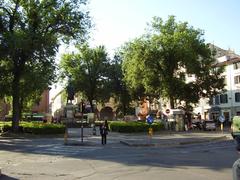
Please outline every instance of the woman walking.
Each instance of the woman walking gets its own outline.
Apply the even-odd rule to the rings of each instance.
[[[102,145],[105,145],[107,142],[107,135],[109,130],[107,120],[103,121],[105,122],[100,126],[100,132],[102,139]]]

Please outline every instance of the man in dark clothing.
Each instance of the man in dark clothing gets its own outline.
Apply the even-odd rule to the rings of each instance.
[[[108,131],[109,130],[107,121],[105,119],[105,122],[101,125],[100,126],[100,132],[102,139],[102,145],[105,145],[107,141],[107,137]]]

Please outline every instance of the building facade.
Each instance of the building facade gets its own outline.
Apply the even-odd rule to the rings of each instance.
[[[228,51],[217,48],[218,53],[216,54],[221,56],[217,58],[217,64],[215,65],[219,66],[224,67],[224,71],[222,75],[225,79],[225,91],[221,94],[219,94],[210,99],[202,99],[200,100],[198,105],[194,108],[195,113],[201,112],[200,113],[204,119],[209,119],[213,120],[218,121],[220,115],[223,115],[225,119],[225,123],[228,124],[230,123],[232,118],[236,115],[240,115],[240,57],[232,51]]]
[[[32,113],[40,113],[45,114],[49,113],[49,89],[47,89],[42,93],[40,101],[34,105],[33,104],[32,110],[31,108]],[[0,119],[6,119],[4,118],[8,115],[12,113],[10,112],[12,108],[11,104],[7,102],[3,99],[0,99]]]

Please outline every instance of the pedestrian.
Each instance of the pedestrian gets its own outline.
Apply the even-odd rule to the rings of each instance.
[[[233,175],[233,180],[240,180],[240,158],[238,159],[234,162],[234,163],[232,167]],[[235,136],[234,140],[235,140],[237,144],[236,149],[238,152],[239,154],[240,152],[240,136]]]
[[[102,145],[105,145],[107,142],[107,135],[109,130],[108,125],[108,123],[106,119],[103,124],[100,125],[100,129],[101,139]]]

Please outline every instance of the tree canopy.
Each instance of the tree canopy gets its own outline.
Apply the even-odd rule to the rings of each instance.
[[[63,54],[60,65],[61,66],[64,77],[71,77],[74,88],[76,92],[80,92],[84,94],[91,105],[93,111],[93,106],[92,101],[97,100],[102,101],[100,100],[106,99],[106,95],[111,95],[105,92],[108,92],[105,85],[108,81],[107,74],[107,68],[109,64],[109,59],[107,58],[107,54],[104,46],[99,46],[95,48],[91,48],[86,44],[77,47],[79,52],[75,53],[67,54]]]
[[[118,54],[120,53],[116,53],[111,61],[111,62],[106,70],[108,74],[107,76],[109,80],[106,89],[110,90],[109,91],[109,95],[110,93],[112,97],[114,97],[118,105],[117,114],[118,115],[125,115],[127,114],[129,109],[130,109],[130,103],[132,99],[131,95],[130,95],[125,83],[123,74],[122,69],[122,62],[121,55]]]
[[[85,0],[71,0],[67,1],[55,0],[31,0],[27,1],[23,0],[0,0],[0,67],[1,71],[0,75],[1,79],[2,95],[5,94],[11,95],[13,100],[13,130],[18,131],[19,120],[21,112],[21,97],[27,88],[28,93],[36,92],[36,86],[46,87],[53,81],[55,67],[54,63],[56,53],[61,42],[67,43],[72,40],[80,42],[84,40],[91,25],[88,13],[84,10]],[[33,86],[28,85],[30,82]]]
[[[176,102],[185,101],[185,103],[197,103],[200,97],[209,97],[221,91],[224,87],[223,78],[221,75],[223,68],[213,68],[216,61],[214,57],[214,53],[205,42],[203,38],[203,32],[190,26],[186,22],[182,23],[182,22],[177,23],[174,16],[169,16],[168,20],[165,23],[161,18],[155,17],[149,27],[149,31],[144,35],[129,42],[122,48],[123,64],[123,71],[125,80],[129,88],[133,92],[138,92],[140,89],[145,94],[149,94],[153,96],[161,96],[170,99],[171,108],[178,104]],[[190,82],[188,77],[190,75],[194,77]]]

